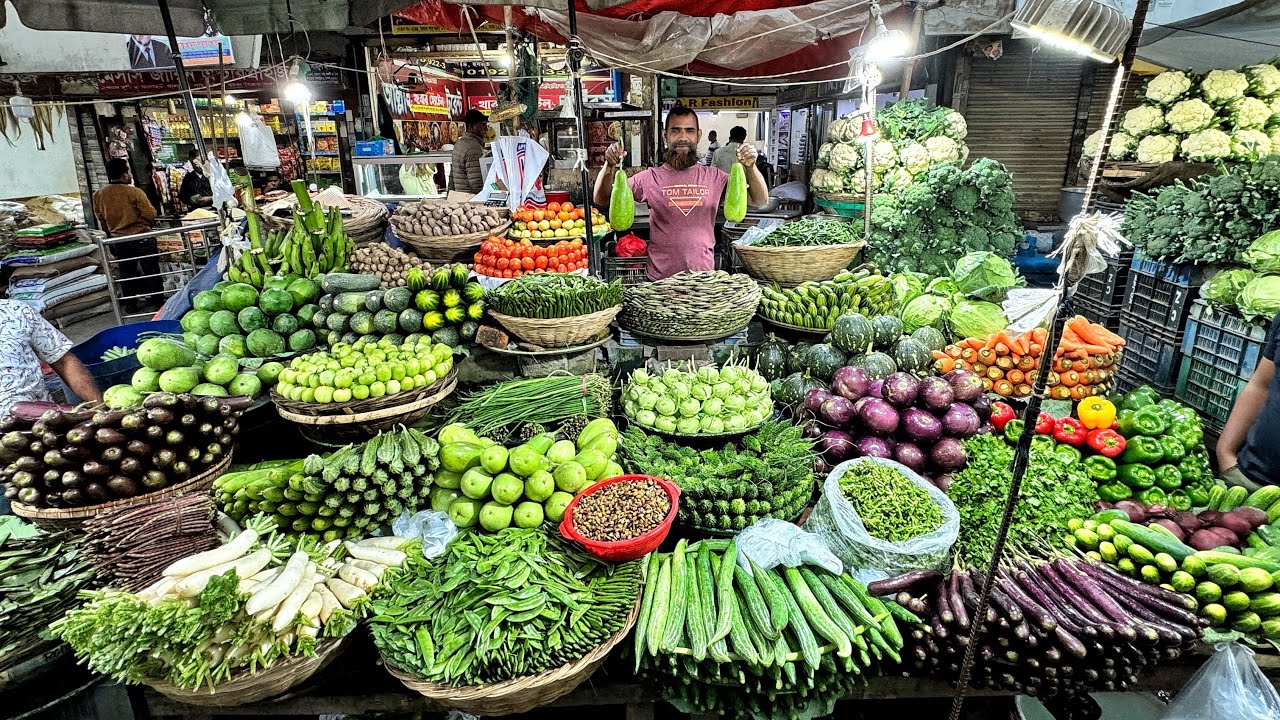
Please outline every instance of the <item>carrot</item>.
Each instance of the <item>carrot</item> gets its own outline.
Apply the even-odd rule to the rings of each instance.
[[[1033,342],[1030,346],[1030,354],[1036,357],[1038,357],[1042,354],[1043,350],[1043,344],[1039,342]]]
[[[1002,379],[1004,373],[1000,367],[994,366],[989,366],[986,371],[986,376],[994,380]]]
[[[1014,368],[1016,364],[1015,359],[1011,356],[1005,355],[1007,356],[998,356],[996,359],[996,365],[1003,370],[1009,370]]]
[[[979,360],[986,364],[990,364],[994,362],[995,354],[994,350],[988,347],[983,348],[978,350],[977,356]]]
[[[1038,363],[1036,358],[1029,355],[1024,355],[1019,357],[1017,365],[1019,369],[1025,371],[1030,370],[1036,367]]]
[[[1051,399],[1065,400],[1070,399],[1071,390],[1067,387],[1059,385],[1052,388],[1050,392]]]
[[[951,357],[947,353],[940,351],[934,351],[931,353],[933,360],[940,360]]]
[[[1014,388],[1013,384],[1006,380],[1000,380],[994,384],[994,391],[999,395],[1006,397],[1010,396],[1013,392]]]
[[[1003,341],[997,343],[994,348],[994,350],[997,356],[1006,357],[1011,353],[1010,347]]]
[[[1105,346],[1089,343],[1080,345],[1079,347],[1086,352],[1092,354],[1109,354],[1113,349],[1109,346]]]
[[[1025,372],[1025,382],[1029,384],[1033,384],[1038,377],[1038,371],[1032,371]]]
[[[1014,344],[1013,349],[1014,354],[1021,355],[1027,355],[1030,349],[1030,343],[1026,333],[1012,339]]]
[[[962,350],[958,347],[954,345],[950,345],[946,348],[945,352],[948,356],[959,360],[962,356]]]
[[[983,376],[982,381],[984,392],[991,391],[994,385],[993,381],[989,378]]]
[[[1071,370],[1079,373],[1088,370],[1090,366],[1088,359],[1077,360],[1071,363]]]
[[[966,361],[973,361],[976,357],[976,352],[973,348],[966,347],[961,350],[960,355],[961,358]]]
[[[1048,334],[1046,329],[1038,327],[1030,330],[1031,337],[1033,341],[1041,344],[1045,343]]]
[[[972,372],[980,376],[984,375],[988,367],[986,364],[980,363],[973,363],[970,368]]]
[[[956,360],[942,353],[943,357],[937,359],[936,364],[940,373],[945,374],[952,371],[955,368]]]
[[[1015,395],[1019,397],[1024,397],[1032,395],[1032,387],[1026,383],[1015,386]]]
[[[1090,386],[1081,385],[1070,388],[1070,395],[1072,400],[1080,400],[1090,396],[1092,394]]]
[[[1065,357],[1059,357],[1054,360],[1052,367],[1059,372],[1064,372],[1071,369],[1071,361]]]
[[[1047,381],[1047,386],[1051,387],[1059,385],[1059,373],[1051,371],[1048,376]]]
[[[1080,374],[1073,370],[1059,374],[1059,384],[1068,387],[1073,387],[1079,384],[1080,380]]]
[[[1119,345],[1123,345],[1125,341],[1123,337],[1111,331],[1107,328],[1099,324],[1091,323],[1092,332],[1099,336],[1109,344],[1114,346]]]
[[[1070,320],[1068,324],[1075,333],[1084,341],[1089,344],[1101,346],[1109,349],[1111,345],[1110,341],[1101,333],[1095,331],[1102,326],[1094,325],[1081,315],[1077,315]]]
[[[1015,384],[1022,383],[1025,377],[1024,371],[1017,369],[1011,369],[1006,374],[1006,378],[1011,382]]]

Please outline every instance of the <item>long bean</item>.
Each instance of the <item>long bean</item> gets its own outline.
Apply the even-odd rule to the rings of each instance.
[[[525,274],[486,294],[485,301],[491,310],[502,314],[526,318],[549,319],[573,317],[601,311],[621,305],[623,292],[620,279],[607,283],[593,277],[558,273]]]
[[[455,409],[450,417],[450,422],[464,423],[480,434],[486,434],[503,427],[526,423],[549,425],[577,416],[585,416],[591,418],[608,416],[612,407],[612,388],[608,379],[598,374],[578,375],[560,374],[539,378],[513,380],[489,385],[467,396]]]

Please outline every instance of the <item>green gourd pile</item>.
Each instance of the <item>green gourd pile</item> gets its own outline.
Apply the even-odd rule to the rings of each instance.
[[[783,288],[775,284],[763,286],[759,312],[766,319],[784,324],[817,330],[830,330],[840,315],[851,312],[873,315],[891,314],[895,309],[894,293],[891,280],[870,267],[861,269],[843,272],[830,281],[817,282],[807,281],[793,288]]]

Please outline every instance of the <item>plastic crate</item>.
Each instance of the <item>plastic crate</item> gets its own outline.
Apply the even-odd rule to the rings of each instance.
[[[1181,355],[1180,343],[1170,340],[1165,334],[1136,318],[1126,309],[1121,314],[1118,333],[1126,342],[1121,356],[1120,369],[1128,375],[1141,379],[1144,383],[1171,389],[1175,388]]]
[[[1220,433],[1229,417],[1238,395],[1247,383],[1247,378],[1241,378],[1228,371],[1191,356],[1183,357],[1174,395],[1201,415],[1206,428],[1215,433]]]
[[[1215,309],[1201,300],[1195,300],[1192,305],[1181,350],[1184,356],[1191,357],[1242,380],[1247,380],[1254,372],[1265,348],[1267,333],[1267,327],[1250,324],[1239,316]]]
[[[1107,306],[1123,304],[1132,257],[1132,253],[1125,253],[1118,258],[1109,260],[1107,269],[1100,273],[1086,275],[1080,282],[1075,298],[1087,300],[1096,305]]]
[[[1130,371],[1118,368],[1111,383],[1110,391],[1119,394],[1125,394],[1141,386],[1149,386],[1159,395],[1163,397],[1174,397],[1176,386],[1157,383],[1151,381]]]
[[[625,288],[646,282],[647,257],[602,257],[602,269],[603,279],[607,282],[620,279]]]
[[[1118,332],[1123,301],[1108,305],[1099,304],[1077,294],[1072,300],[1074,310],[1092,322],[1099,324],[1113,332]]]
[[[1205,268],[1188,264],[1174,264],[1153,260],[1136,253],[1131,263],[1125,296],[1125,310],[1167,336],[1172,342],[1181,343],[1185,322],[1192,302],[1198,295],[1198,288],[1205,278]]]

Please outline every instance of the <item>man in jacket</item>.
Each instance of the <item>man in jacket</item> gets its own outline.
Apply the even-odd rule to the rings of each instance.
[[[212,193],[211,182],[205,171],[203,161],[196,150],[192,150],[189,157],[189,163],[191,168],[183,178],[179,191],[179,200],[189,209],[212,207]]]
[[[483,190],[484,180],[480,160],[485,148],[485,137],[488,124],[487,117],[478,110],[471,109],[464,116],[466,131],[453,145],[448,190],[476,194]]]
[[[143,35],[133,34],[126,43],[131,70],[169,69],[175,67],[171,50],[167,44],[154,40],[151,35]]]
[[[92,206],[100,228],[112,238],[148,232],[158,213],[144,191],[133,185],[128,160],[116,158],[108,161],[106,168],[110,184],[93,194]],[[128,305],[140,308],[159,304],[162,287],[155,238],[112,244],[108,246],[116,260],[121,280],[119,292]]]
[[[1276,375],[1276,362],[1280,357],[1280,314],[1272,322],[1261,357],[1253,374],[1238,396],[1216,447],[1221,477],[1230,485],[1238,485],[1252,491],[1268,484],[1280,484],[1280,462],[1273,454],[1280,445],[1280,375]]]

